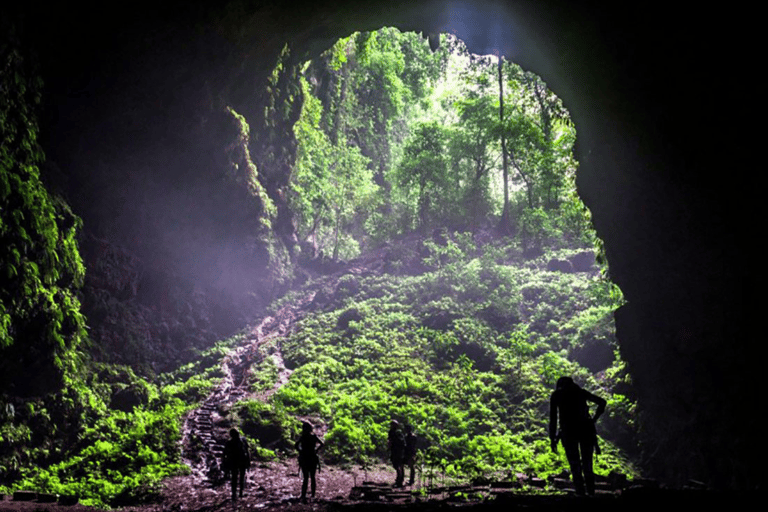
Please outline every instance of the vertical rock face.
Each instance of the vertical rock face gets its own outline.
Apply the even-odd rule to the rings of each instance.
[[[147,267],[170,268],[193,281],[262,298],[280,286],[280,257],[293,242],[291,219],[283,196],[291,171],[294,140],[290,129],[301,102],[292,80],[298,58],[311,56],[352,31],[395,25],[405,30],[454,31],[478,54],[501,48],[508,58],[541,75],[571,110],[578,130],[579,187],[605,245],[613,277],[629,301],[617,314],[618,338],[639,394],[646,466],[656,475],[677,483],[691,477],[717,485],[746,488],[763,481],[765,470],[757,470],[757,405],[756,348],[744,335],[745,317],[741,302],[745,244],[737,228],[746,216],[736,199],[749,200],[732,174],[737,129],[740,119],[716,99],[740,97],[727,87],[731,80],[712,77],[714,62],[728,45],[706,33],[706,27],[727,24],[728,12],[719,12],[720,20],[691,20],[661,5],[613,6],[556,1],[499,3],[478,1],[455,13],[446,2],[339,2],[300,10],[292,3],[247,7],[245,2],[227,2],[210,10],[157,6],[131,14],[116,26],[92,25],[52,11],[32,19],[49,91],[46,151],[70,177],[70,199],[90,230],[130,248]],[[242,173],[249,157],[275,211],[249,189]],[[247,149],[231,146],[240,137],[227,108],[242,116],[250,128]]]

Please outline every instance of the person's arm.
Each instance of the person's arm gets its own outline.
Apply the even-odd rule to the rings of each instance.
[[[552,451],[557,452],[557,440],[556,436],[557,430],[557,405],[554,392],[550,400],[550,413],[549,434],[551,447]]]
[[[607,404],[606,400],[591,393],[584,390],[586,399],[591,402],[597,404],[597,408],[593,417],[592,418],[593,422],[596,422],[600,416],[604,413]]]
[[[323,442],[319,437],[315,436],[316,442],[318,445],[316,449],[316,451],[317,451],[321,450],[324,446],[324,444]]]

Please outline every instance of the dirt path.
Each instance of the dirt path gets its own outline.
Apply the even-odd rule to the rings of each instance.
[[[230,501],[228,485],[222,482],[220,466],[224,443],[228,437],[223,416],[238,402],[245,399],[266,401],[290,379],[291,371],[284,364],[280,341],[306,313],[321,305],[333,294],[339,280],[343,275],[368,273],[381,257],[364,262],[359,261],[314,283],[311,289],[300,298],[284,306],[273,315],[263,318],[237,346],[223,359],[222,366],[223,378],[199,407],[188,414],[182,428],[182,460],[190,469],[190,474],[167,480],[163,494],[163,509],[181,510],[222,507]],[[246,493],[242,503],[258,508],[290,505],[297,501],[301,485],[296,461],[292,459],[254,465],[247,474]],[[317,476],[317,501],[348,502],[354,488],[359,488],[364,482],[382,491],[390,492],[395,472],[384,464],[374,468],[347,467],[343,469],[323,466]],[[252,365],[261,362],[270,357],[278,372],[271,388],[255,392],[249,389],[249,375]],[[404,494],[401,489],[399,497],[410,496],[411,491],[423,492],[420,480]]]
[[[223,378],[199,407],[188,414],[182,427],[182,460],[190,469],[190,474],[166,480],[160,510],[193,510],[226,508],[232,506],[228,484],[222,481],[220,467],[224,443],[229,434],[220,426],[226,423],[222,415],[240,400],[249,399],[266,401],[289,380],[291,373],[284,363],[279,340],[287,334],[296,322],[317,305],[314,300],[318,290],[332,290],[339,277],[349,271],[329,276],[301,298],[283,307],[273,315],[265,317],[252,329],[247,337],[225,357],[222,363]],[[247,472],[245,495],[238,506],[252,508],[277,507],[284,508],[298,503],[301,482],[296,461],[292,459],[256,464]],[[394,470],[382,465],[374,468],[340,468],[323,466],[317,476],[317,494],[314,502],[348,503],[352,489],[365,483],[389,490],[394,476]],[[272,388],[256,392],[250,391],[248,378],[251,366],[270,357],[278,371]],[[422,486],[418,482],[412,489],[417,491]],[[153,505],[141,510],[156,510]],[[355,268],[350,272],[358,273],[361,269]]]
[[[235,403],[245,399],[257,399],[265,401],[289,380],[291,372],[285,367],[279,343],[268,343],[269,341],[286,335],[289,329],[303,314],[315,295],[314,291],[308,293],[300,300],[283,307],[273,316],[268,316],[252,329],[249,335],[225,357],[222,363],[222,370],[224,377],[199,407],[188,414],[182,428],[182,461],[190,467],[191,475],[183,478],[191,478],[197,487],[209,487],[217,483],[221,476],[219,467],[227,434],[220,426],[222,422],[221,412],[229,410]],[[278,371],[276,380],[272,388],[266,392],[252,393],[248,386],[248,376],[252,365],[260,361],[265,357],[271,357]],[[269,345],[269,353],[261,349]]]

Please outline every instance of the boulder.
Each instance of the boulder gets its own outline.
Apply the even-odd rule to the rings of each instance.
[[[578,253],[568,258],[574,272],[587,272],[595,270],[595,264],[596,260],[594,252],[589,250],[586,250]]]
[[[547,270],[553,272],[573,273],[574,269],[570,261],[568,260],[554,258],[549,260],[547,264]]]

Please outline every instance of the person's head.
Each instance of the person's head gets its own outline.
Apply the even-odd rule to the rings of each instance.
[[[393,420],[390,421],[390,430],[395,430],[399,429],[399,423],[398,421],[393,419]]]
[[[410,424],[406,424],[404,428],[406,433],[411,434],[413,430],[413,428]]]
[[[307,421],[303,421],[302,424],[302,433],[304,434],[308,434],[312,432],[313,428],[313,427],[311,423]]]
[[[234,428],[231,428],[229,432],[231,438],[234,439],[239,439],[240,435],[238,430]]]
[[[556,384],[556,389],[568,389],[572,388],[577,387],[572,378],[567,376],[564,376],[559,378]]]

